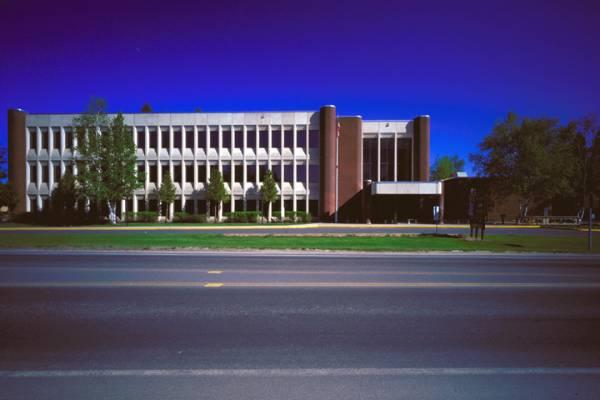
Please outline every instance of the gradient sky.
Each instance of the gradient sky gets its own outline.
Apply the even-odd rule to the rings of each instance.
[[[204,111],[315,110],[325,104],[335,104],[340,115],[360,114],[366,119],[408,119],[424,113],[432,117],[431,157],[454,153],[466,158],[476,145],[509,110],[528,116],[549,116],[566,120],[600,112],[600,1],[494,1],[460,2],[412,1],[181,1],[177,0],[115,1],[48,1],[0,0],[0,110],[0,145],[6,146],[7,108],[21,108],[32,113],[83,112],[91,96],[106,98],[110,111],[135,112],[147,101],[157,112],[192,111],[198,106]]]

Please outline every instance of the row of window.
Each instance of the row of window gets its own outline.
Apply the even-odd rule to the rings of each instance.
[[[260,200],[254,200],[234,198],[233,203],[229,202],[222,205],[224,214],[234,209],[240,211],[265,211],[266,205]],[[191,214],[195,213],[204,214],[209,212],[209,203],[207,200],[195,199],[186,199],[183,205],[179,198],[173,203],[175,212],[179,212],[184,211]],[[159,211],[159,204],[157,199],[153,198],[148,199],[139,198],[126,200],[126,209],[129,211],[133,210],[133,203],[135,200],[138,211]],[[309,199],[307,211],[306,199],[297,199],[296,204],[296,210],[308,212],[314,217],[318,217],[318,200]],[[272,209],[273,215],[278,215],[282,210],[293,211],[293,200],[289,199],[284,199],[282,208],[279,202],[273,203]],[[50,203],[50,199],[47,195],[41,198],[41,208],[37,211],[41,211],[49,209]],[[31,209],[36,210],[37,206],[36,197],[32,195],[29,199],[31,205]],[[161,211],[162,215],[166,215],[166,205],[163,202]],[[119,201],[117,204],[117,214],[121,215],[121,205]],[[84,204],[79,204],[78,207],[84,207]]]
[[[61,133],[60,128],[54,127],[49,130],[46,128],[40,128],[40,137],[41,141],[39,144],[41,149],[49,149],[49,141],[50,135],[52,135],[53,143],[53,148],[57,149],[61,148]],[[74,134],[72,128],[64,128],[65,133],[64,142],[63,144],[65,149],[69,149],[73,148],[73,140]],[[38,145],[38,137],[36,128],[29,128],[29,148],[33,149],[37,149]]]
[[[244,136],[242,127],[237,127],[232,130],[227,127],[223,127],[220,134],[217,126],[207,128],[203,126],[198,128],[196,133],[192,127],[186,127],[184,132],[181,127],[173,127],[173,144],[171,138],[169,127],[148,127],[149,148],[157,149],[159,145],[158,140],[158,132],[160,128],[160,148],[164,149],[175,148],[183,148],[183,135],[185,131],[185,148],[193,149],[196,142],[199,148],[244,148]],[[269,148],[269,138],[271,139],[270,146],[277,149],[282,147],[294,148],[294,133],[291,128],[283,130],[283,141],[280,127],[272,128],[270,137],[268,129],[264,126],[259,128],[258,133],[254,127],[248,127],[246,134],[246,147],[254,147]],[[296,147],[306,147],[307,135],[307,128],[298,128],[296,134]],[[308,134],[308,148],[319,148],[319,130],[310,130]],[[146,133],[144,127],[137,127],[137,147],[143,150],[146,146]]]
[[[246,170],[246,182],[255,183],[257,176],[256,164],[240,165],[223,164],[221,170],[224,182],[230,183],[232,180],[237,183],[243,183],[244,171],[244,167]],[[172,180],[178,183],[194,183],[194,165],[174,165],[172,169],[173,173]],[[276,182],[281,182],[281,177],[286,182],[294,182],[294,166],[290,164],[288,165],[283,165],[283,171],[280,165],[273,165],[271,169]],[[41,183],[49,183],[49,174],[50,168],[52,168],[55,183],[60,179],[61,175],[60,165],[52,163],[53,164],[41,164]],[[152,165],[146,170],[144,164],[138,164],[138,176],[148,175],[149,182],[156,183],[158,175],[158,167],[156,164]],[[196,166],[197,182],[208,182],[210,175],[210,168],[217,168],[217,165],[209,165],[201,164]],[[296,164],[296,182],[306,182],[306,164]],[[319,183],[319,166],[311,164],[309,167],[309,179],[311,183]],[[38,169],[36,165],[30,165],[30,182],[36,183],[38,176]],[[268,169],[267,164],[258,164],[258,177],[262,180]],[[171,171],[168,164],[161,164],[162,180]],[[73,166],[68,165],[65,170],[74,173]],[[181,180],[184,174],[185,169],[185,182]]]
[[[203,126],[197,127],[196,133],[192,127],[173,127],[172,144],[169,126],[148,127],[148,148],[159,149],[159,131],[160,133],[160,149],[168,149],[172,147],[179,149],[183,148],[183,138],[185,132],[185,148],[193,149],[195,142],[199,148],[244,148],[244,137],[242,127],[222,127],[220,136],[217,125],[208,127]],[[246,147],[255,147],[268,148],[270,139],[270,147],[277,148],[283,147],[294,148],[294,133],[291,128],[283,130],[283,140],[282,131],[279,127],[273,127],[270,136],[267,126],[261,126],[258,131],[258,136],[255,127],[247,127],[246,140]],[[306,147],[308,131],[308,148],[319,148],[319,130],[309,130],[305,128],[297,128],[296,137],[296,147]],[[40,139],[39,148],[44,149],[49,149],[49,139],[52,134],[54,148],[61,149],[61,130],[58,126],[51,128],[40,128]],[[146,132],[145,127],[141,126],[136,129],[137,148],[146,149]],[[70,150],[73,146],[73,131],[71,127],[64,128],[65,135],[63,147]],[[35,127],[29,127],[29,148],[38,149],[38,135]],[[133,133],[131,126],[129,131]]]
[[[378,138],[368,138],[363,140],[363,180],[382,181],[408,181],[412,180],[411,172],[412,170],[412,154],[411,139],[403,138],[397,139],[396,145],[394,138],[380,138],[380,152],[378,152]],[[394,160],[395,145],[397,146],[397,155],[396,160]],[[376,176],[380,165],[380,177]],[[396,166],[396,179],[394,176],[394,166]]]

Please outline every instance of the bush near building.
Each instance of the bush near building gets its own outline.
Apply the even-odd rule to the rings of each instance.
[[[159,213],[154,211],[141,211],[137,212],[128,212],[127,215],[128,220],[132,222],[147,222],[145,223],[153,222],[157,222],[159,215]]]
[[[189,223],[205,223],[207,222],[207,218],[206,214],[192,214],[184,212],[176,212],[174,215],[174,222]]]
[[[286,212],[285,213],[285,220],[291,222],[301,222],[306,223],[311,222],[312,218],[312,217],[309,213],[302,211],[288,211]]]
[[[258,211],[238,211],[226,213],[226,217],[228,222],[247,223],[255,223],[259,221],[262,216],[262,213]]]

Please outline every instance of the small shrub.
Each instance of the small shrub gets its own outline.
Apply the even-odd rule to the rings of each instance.
[[[299,222],[308,223],[306,222],[311,222],[312,217],[309,213],[302,211],[288,211],[286,212],[285,213],[285,221],[294,223]]]
[[[225,214],[226,218],[227,218],[227,222],[234,223],[257,223],[261,216],[261,212],[257,211],[237,211],[235,212],[230,212]]]
[[[141,211],[137,212],[129,212],[127,216],[129,220],[129,221],[142,222],[156,222],[158,219],[158,212],[152,211]]]
[[[205,223],[207,222],[207,218],[206,214],[192,214],[184,212],[177,212],[174,216],[174,221],[176,222],[189,223]]]

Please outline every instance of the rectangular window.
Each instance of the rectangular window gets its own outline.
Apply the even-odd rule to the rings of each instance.
[[[219,136],[218,127],[214,126],[210,126],[210,147],[215,149],[219,147]]]
[[[304,127],[297,127],[297,131],[296,146],[301,148],[305,148],[306,146],[306,128]]]
[[[256,205],[256,201],[254,200],[247,200],[246,203],[246,210],[249,211],[257,211]]]
[[[397,141],[397,180],[402,181],[411,181],[411,139],[405,138],[398,138]]]
[[[136,127],[137,135],[137,148],[140,149],[144,150],[145,148],[145,129],[142,125],[142,127]]]
[[[280,183],[281,179],[281,165],[272,165],[272,169],[271,169],[273,176],[274,179],[276,183]]]
[[[254,183],[256,180],[256,166],[255,164],[251,164],[246,166],[247,170],[247,182],[252,183]]]
[[[151,165],[149,166],[150,172],[149,182],[156,183],[157,181],[157,175],[158,177],[157,169],[157,165]]]
[[[243,183],[243,165],[235,165],[234,168],[234,178],[235,182],[242,183]]]
[[[376,181],[377,179],[377,138],[368,138],[363,140],[363,180],[369,180]]]
[[[52,128],[53,138],[53,148],[56,149],[60,149],[61,147],[61,132],[60,127],[54,127]]]
[[[314,149],[318,149],[320,146],[320,141],[319,130],[310,130],[309,137],[309,148]]]
[[[243,148],[243,130],[241,126],[237,126],[235,127],[234,136],[234,147],[239,149]]]
[[[291,164],[288,164],[284,165],[284,181],[287,182],[292,183],[293,181],[293,165]]]
[[[259,147],[264,148],[268,148],[268,128],[265,126],[261,126],[259,132]]]
[[[197,138],[198,148],[203,149],[206,151],[206,128],[203,126],[198,126],[197,129]]]
[[[54,163],[53,166],[53,176],[54,182],[56,182],[60,181],[61,175],[60,166],[58,163]]]
[[[72,149],[73,147],[73,129],[69,127],[70,128],[65,128],[65,149]]]
[[[194,177],[193,165],[190,164],[185,166],[186,170],[186,182],[189,183],[193,183]]]
[[[158,131],[156,127],[150,127],[149,130],[149,148],[152,149],[157,150],[158,142]]]
[[[302,164],[296,166],[296,181],[299,182],[305,183],[306,181],[306,165]]]
[[[381,181],[394,181],[394,138],[381,138],[381,168],[380,172],[381,176]]]
[[[293,200],[291,199],[285,199],[284,202],[284,207],[285,211],[293,211]]]
[[[194,200],[188,199],[186,199],[185,202],[184,211],[189,214],[193,214],[194,212]]]
[[[272,130],[271,140],[271,144],[272,148],[277,148],[277,149],[281,147],[281,131],[279,127],[273,127]]]
[[[223,180],[226,184],[227,183],[231,182],[231,165],[229,164],[223,164],[222,167],[222,172]]]
[[[227,149],[231,148],[231,129],[228,127],[223,127],[222,130],[222,148],[226,148]]]
[[[48,183],[49,181],[49,167],[47,163],[42,163],[41,166],[42,178],[41,182],[44,183]]]
[[[293,128],[291,127],[286,126],[284,130],[284,147],[287,148],[293,148]]]
[[[247,128],[247,147],[250,148],[255,148],[256,146],[256,132],[255,127],[251,126]]]
[[[166,175],[170,175],[170,169],[168,164],[162,163],[161,164],[161,180],[164,181],[166,176]],[[173,177],[171,174],[171,178],[173,181]]]
[[[30,165],[30,182],[33,183],[37,183],[37,166],[35,163]]]
[[[32,149],[36,150],[37,148],[37,133],[36,128],[29,128],[30,147]]]
[[[244,206],[243,201],[242,199],[235,199],[235,210],[238,211],[242,211],[244,210]]]
[[[137,200],[138,204],[138,212],[142,211],[146,211],[146,203],[145,199],[142,198]]]
[[[182,149],[182,131],[181,127],[174,127],[173,130],[173,138],[174,142],[173,147],[181,151]]]
[[[170,147],[170,136],[169,127],[163,126],[164,127],[160,127],[161,135],[161,149],[169,149]]]
[[[179,183],[181,182],[182,174],[182,169],[185,167],[181,165],[174,165],[173,167],[174,175],[172,178],[174,183]]]
[[[199,165],[198,166],[198,182],[202,183],[207,181],[206,168],[207,170],[206,165],[201,164]]]
[[[268,170],[268,166],[265,164],[260,164],[259,167],[259,181],[262,182]]]
[[[49,136],[48,129],[46,128],[42,128],[41,131],[41,148],[47,150],[48,148],[48,140],[49,142],[48,134]]]
[[[193,149],[194,147],[194,131],[193,127],[187,126],[186,128],[185,126],[186,138],[186,146],[184,146],[188,149]]]

